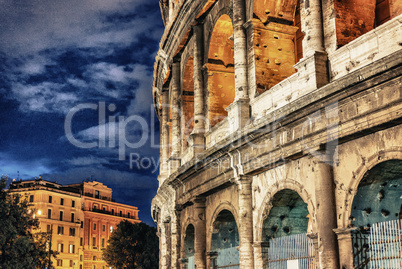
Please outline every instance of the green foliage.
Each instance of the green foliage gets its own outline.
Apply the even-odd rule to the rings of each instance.
[[[116,230],[112,234],[108,242],[109,243],[107,247],[103,252],[103,256],[108,265],[120,269],[155,269],[159,268],[158,264],[159,252],[159,245],[158,238],[156,234],[156,228],[147,225],[143,223],[134,224],[126,220],[119,223]]]
[[[44,233],[34,233],[30,232],[38,228],[39,224],[38,220],[33,218],[28,208],[28,202],[19,195],[15,194],[11,195],[5,189],[7,181],[6,177],[2,176],[0,182],[0,269],[16,269],[39,268],[44,268],[44,265],[47,260],[46,242],[48,241],[48,235]]]

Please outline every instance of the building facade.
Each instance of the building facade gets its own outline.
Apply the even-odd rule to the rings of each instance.
[[[160,0],[160,6],[165,29],[155,63],[153,88],[154,104],[161,124],[159,189],[152,203],[152,215],[157,224],[160,241],[160,268],[401,268],[402,160],[402,65],[402,2],[394,0],[361,0],[339,1],[313,0]]]
[[[112,190],[100,182],[94,181],[68,185],[63,185],[40,179],[21,181],[12,181],[8,191],[26,196],[34,213],[34,217],[39,219],[40,232],[48,232],[51,236],[50,248],[59,252],[55,261],[52,257],[53,268],[96,269],[103,269],[108,268],[102,257],[102,250],[106,248],[109,237],[118,224],[123,220],[128,220],[134,223],[140,223],[137,207],[117,203],[112,200]]]

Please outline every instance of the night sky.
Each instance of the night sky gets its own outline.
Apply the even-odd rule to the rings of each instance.
[[[153,65],[163,28],[158,0],[0,0],[0,174],[14,178],[31,179],[41,175],[43,179],[65,184],[76,183],[93,178],[112,188],[114,199],[118,202],[138,206],[140,210],[140,219],[149,224],[153,223],[150,213],[150,203],[157,190],[157,182],[159,154],[159,124],[154,114],[152,103],[152,85]]]

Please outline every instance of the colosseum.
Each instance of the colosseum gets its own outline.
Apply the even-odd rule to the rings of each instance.
[[[155,61],[153,88],[154,105],[160,121],[160,160],[159,187],[151,208],[160,241],[160,268],[290,268],[294,269],[321,268],[401,268],[402,169],[402,0],[159,0],[165,29]]]

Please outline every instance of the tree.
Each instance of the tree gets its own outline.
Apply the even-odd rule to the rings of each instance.
[[[112,234],[108,242],[108,246],[103,252],[103,256],[108,265],[120,269],[155,269],[159,268],[158,264],[159,252],[159,242],[156,233],[156,228],[151,227],[144,223],[140,223],[134,224],[126,220],[124,220],[118,224],[116,229]]]
[[[5,190],[7,181],[7,177],[2,176],[0,180],[0,269],[15,269],[42,268],[46,261],[48,261],[48,251],[46,251],[46,243],[48,240],[46,233],[33,233],[39,226],[38,220],[33,218],[31,211],[29,209],[29,203],[18,194],[11,194]],[[55,257],[56,253],[50,253]]]

